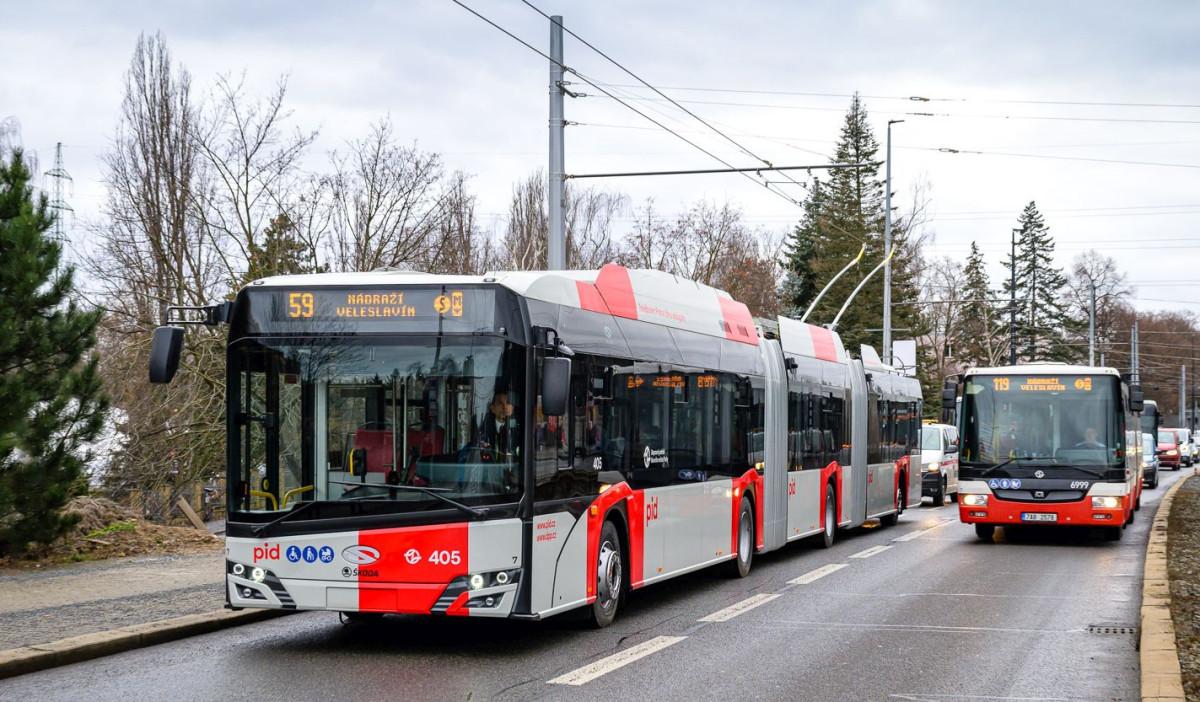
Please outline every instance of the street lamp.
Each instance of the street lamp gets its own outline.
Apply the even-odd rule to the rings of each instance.
[[[901,123],[905,120],[888,120],[887,126],[885,197],[885,221],[884,244],[885,265],[884,272],[883,358],[885,363],[892,364],[891,286],[892,277],[891,272],[892,222],[891,196],[892,190],[892,125]]]

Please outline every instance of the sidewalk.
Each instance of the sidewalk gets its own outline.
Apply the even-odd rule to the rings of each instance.
[[[188,615],[220,610],[224,605],[224,555],[219,552],[195,555],[144,557],[75,564],[33,571],[0,570],[0,650],[45,643],[74,636]]]

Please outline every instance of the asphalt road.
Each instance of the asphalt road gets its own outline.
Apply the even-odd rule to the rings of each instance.
[[[362,700],[593,699],[654,700],[743,699],[1016,702],[1137,700],[1139,679],[1136,633],[1146,532],[1160,497],[1181,473],[1167,472],[1157,490],[1144,492],[1143,508],[1118,544],[1055,530],[979,543],[970,527],[957,523],[954,505],[909,510],[896,528],[864,528],[843,536],[831,551],[800,544],[757,558],[751,577],[734,581],[709,570],[636,592],[614,626],[595,632],[563,620],[532,623],[474,621],[451,618],[395,618],[376,626],[342,625],[333,613],[304,613],[0,682],[1,700],[127,700],[131,698],[186,700]]]

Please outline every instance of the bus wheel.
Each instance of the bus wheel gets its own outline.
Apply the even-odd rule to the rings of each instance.
[[[1123,532],[1123,527],[1116,526],[1112,527],[1103,527],[1103,538],[1107,541],[1118,541],[1122,538]]]
[[[995,529],[995,525],[981,524],[975,524],[975,531],[978,538],[983,541],[990,542],[993,540]]]
[[[601,532],[597,568],[596,598],[592,605],[590,623],[597,628],[603,628],[612,623],[616,616],[623,593],[624,581],[624,572],[621,557],[620,543],[616,527],[611,521],[605,521]]]
[[[751,501],[743,498],[739,509],[736,558],[727,565],[727,573],[732,577],[745,578],[750,572],[755,548],[754,515]]]
[[[834,544],[836,532],[836,498],[834,489],[832,485],[827,485],[825,500],[825,524],[820,543],[822,548],[830,548]]]

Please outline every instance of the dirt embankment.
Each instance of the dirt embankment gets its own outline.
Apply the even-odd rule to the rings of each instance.
[[[1172,617],[1185,692],[1189,702],[1200,702],[1200,477],[1191,477],[1175,493],[1168,524],[1168,569],[1170,580]]]
[[[144,521],[136,513],[107,498],[80,497],[70,501],[64,513],[78,517],[79,522],[58,541],[17,558],[0,558],[0,567],[33,568],[64,563],[134,556],[194,553],[220,551],[222,541],[207,532],[188,527],[166,526]]]

